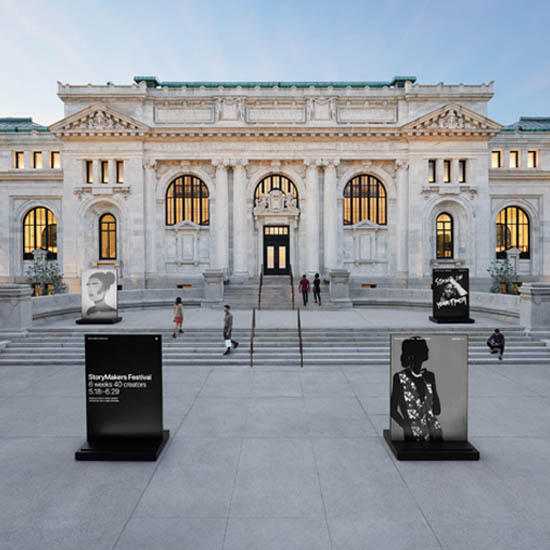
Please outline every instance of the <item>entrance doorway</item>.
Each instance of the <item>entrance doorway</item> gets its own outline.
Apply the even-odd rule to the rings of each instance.
[[[289,274],[289,226],[286,225],[282,226],[264,226],[263,247],[263,255],[264,275],[284,275]]]

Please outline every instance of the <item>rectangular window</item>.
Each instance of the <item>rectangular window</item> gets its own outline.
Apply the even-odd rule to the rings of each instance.
[[[509,156],[509,167],[512,168],[519,168],[520,164],[520,158],[519,151],[515,150],[511,150]]]
[[[24,152],[22,151],[15,151],[14,154],[14,167],[17,169],[23,169],[24,167]]]
[[[538,167],[537,156],[537,151],[533,150],[529,150],[527,158],[528,168],[536,168]]]
[[[42,156],[42,152],[35,152],[37,151],[33,152],[33,168],[37,169],[41,169],[43,166]]]
[[[101,169],[101,183],[107,183],[109,182],[108,169],[108,161],[100,161]]]
[[[502,158],[501,151],[492,151],[491,162],[491,167],[494,168],[498,168],[502,167]]]
[[[428,163],[428,179],[429,183],[435,183],[436,181],[436,161],[434,160],[429,160]]]
[[[116,183],[123,183],[124,181],[124,162],[122,161],[118,161],[117,159],[116,164]]]
[[[85,161],[86,177],[86,183],[93,183],[93,161],[89,160]]]
[[[465,183],[467,174],[466,173],[466,160],[462,159],[458,161],[459,163],[459,183]]]
[[[56,151],[51,151],[50,154],[50,168],[54,169],[58,169],[61,168],[60,161],[60,152]]]
[[[444,183],[448,183],[451,182],[451,161],[449,160],[444,160],[443,163],[443,167],[444,171],[443,178]]]

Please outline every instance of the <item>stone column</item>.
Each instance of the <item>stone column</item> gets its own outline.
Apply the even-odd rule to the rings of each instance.
[[[443,184],[443,159],[436,159],[436,174],[435,183],[439,185]]]
[[[327,273],[331,270],[337,268],[337,244],[338,224],[337,201],[337,173],[336,168],[340,162],[339,160],[328,160],[325,168],[324,189],[323,217],[324,231],[324,265]]]
[[[233,274],[235,278],[248,278],[248,234],[247,230],[248,226],[247,222],[250,214],[247,210],[247,160],[240,160],[235,162],[233,172],[233,252],[234,256],[233,261]]]
[[[400,160],[396,162],[397,204],[398,213],[397,220],[390,220],[390,223],[396,223],[397,250],[396,273],[397,277],[407,279],[408,253],[408,245],[407,243],[409,231],[408,215],[409,199],[408,162]]]
[[[459,160],[457,159],[452,159],[451,162],[451,182],[454,186],[459,184]]]
[[[319,161],[305,160],[306,172],[306,191],[307,195],[306,202],[305,222],[306,226],[306,244],[305,242],[306,270],[310,276],[319,271],[319,187]]]
[[[228,186],[227,161],[215,160],[211,162],[216,167],[216,190],[214,216],[215,238],[215,260],[214,264],[215,268],[220,269],[227,273],[228,268],[229,248],[228,230],[229,222],[228,202],[229,198],[228,191]]]
[[[529,149],[525,148],[520,150],[520,168],[525,169],[529,168],[528,167],[528,150]]]
[[[4,284],[0,286],[0,340],[18,337],[27,335],[27,331],[32,325],[32,290],[30,285]]]
[[[546,282],[538,282],[536,283],[523,283],[520,289],[520,324],[526,328],[528,333],[534,337],[550,339],[550,283]]]
[[[155,215],[156,207],[156,195],[155,193],[157,180],[156,173],[156,162],[151,162],[144,165],[144,190],[143,194],[144,216],[144,227],[145,259],[144,285],[147,289],[147,282],[156,278],[157,272],[155,248],[156,244],[156,219]]]

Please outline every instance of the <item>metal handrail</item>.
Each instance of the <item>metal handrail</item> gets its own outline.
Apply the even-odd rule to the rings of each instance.
[[[256,323],[256,318],[255,314],[256,308],[253,308],[252,315],[251,339],[250,342],[250,367],[253,368],[253,364],[254,344],[255,331]]]
[[[290,278],[291,291],[292,303],[292,310],[296,309],[295,306],[295,296],[294,281],[291,264],[289,264]]]
[[[301,324],[300,308],[297,308],[297,323],[299,340],[300,362],[301,368],[305,367],[304,366],[303,347],[302,331]]]
[[[260,279],[258,293],[258,304],[257,306],[258,310],[261,310],[261,298],[263,282],[263,273],[264,269],[263,268],[263,263],[261,266]]]

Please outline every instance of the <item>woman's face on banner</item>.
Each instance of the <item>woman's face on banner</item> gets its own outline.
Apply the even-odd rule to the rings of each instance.
[[[89,298],[93,301],[96,302],[103,300],[106,294],[106,290],[100,280],[92,276],[88,281],[86,285]]]

